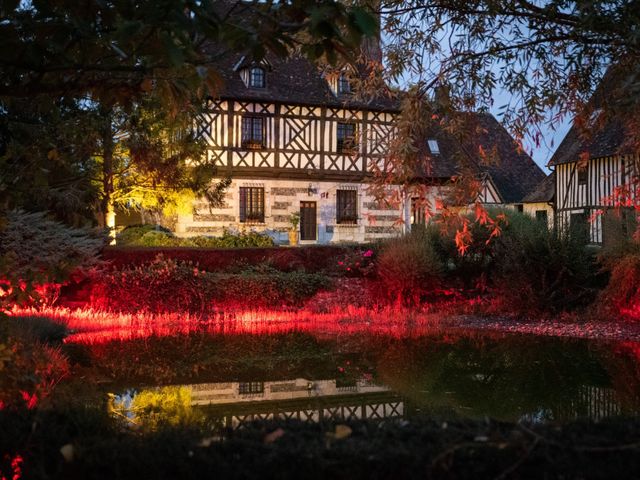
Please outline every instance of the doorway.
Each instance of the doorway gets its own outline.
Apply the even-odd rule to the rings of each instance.
[[[306,201],[300,201],[300,240],[309,240],[313,241],[317,240],[317,221],[316,217],[317,211],[316,202]]]

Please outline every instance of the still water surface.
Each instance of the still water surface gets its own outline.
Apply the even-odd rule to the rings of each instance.
[[[255,419],[291,418],[311,422],[328,421],[339,422],[351,419],[411,419],[423,416],[483,418],[488,417],[507,421],[566,422],[579,418],[599,419],[614,416],[636,416],[640,410],[640,344],[636,342],[602,342],[476,332],[428,333],[406,336],[362,333],[326,334],[293,332],[260,336],[212,335],[194,345],[186,346],[181,364],[186,372],[195,364],[201,365],[198,376],[184,375],[182,380],[165,385],[136,384],[122,389],[110,406],[136,423],[194,419],[235,429]]]

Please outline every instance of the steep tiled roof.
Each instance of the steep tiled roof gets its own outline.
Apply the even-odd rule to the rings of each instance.
[[[589,101],[588,106],[592,112],[590,129],[579,128],[575,121],[549,162],[550,166],[574,162],[578,161],[582,154],[587,154],[592,158],[621,154],[633,153],[634,148],[630,139],[634,137],[633,130],[625,128],[624,117],[637,117],[637,108],[634,104],[629,92],[628,78],[629,74],[625,66],[616,66],[609,68],[604,77]],[[614,112],[618,107],[623,107],[620,111]]]
[[[490,113],[472,113],[467,120],[473,131],[468,133],[462,145],[450,135],[440,130],[434,132],[422,143],[426,144],[428,138],[436,138],[440,145],[441,155],[431,155],[431,176],[437,178],[448,178],[459,173],[463,169],[474,171],[480,174],[484,173],[489,175],[505,203],[518,203],[545,178],[544,172],[518,144],[505,129]]]
[[[542,180],[529,194],[524,197],[523,202],[526,203],[544,203],[553,201],[555,194],[555,177],[553,173]]]
[[[244,59],[238,54],[227,54],[218,63],[223,82],[223,86],[219,94],[220,98],[225,98],[250,101],[264,101],[323,106],[329,106],[373,110],[382,110],[397,111],[399,107],[398,101],[390,95],[365,100],[359,99],[349,94],[336,96],[331,90],[327,81],[318,67],[301,56],[295,55],[289,58],[281,58],[269,54],[266,59],[269,65],[266,69],[266,88],[248,88],[241,79],[240,72],[233,68]]]
[[[558,165],[578,161],[581,154],[588,153],[591,158],[595,158],[624,153],[629,153],[624,150],[625,142],[625,133],[623,123],[619,120],[613,118],[588,137],[583,137],[579,132],[579,130],[574,124],[558,147],[551,159],[548,165]]]

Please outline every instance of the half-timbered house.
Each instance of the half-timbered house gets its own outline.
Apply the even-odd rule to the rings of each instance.
[[[395,234],[398,210],[380,210],[366,190],[368,164],[384,159],[388,139],[392,133],[396,102],[389,98],[381,98],[366,102],[358,100],[353,96],[347,72],[324,75],[312,64],[300,57],[285,59],[271,58],[259,64],[241,58],[229,58],[221,70],[225,75],[225,87],[218,98],[210,100],[207,110],[197,121],[198,133],[208,142],[207,154],[217,167],[220,175],[233,178],[223,207],[210,210],[205,202],[196,203],[194,214],[179,217],[177,225],[177,234],[221,234],[224,228],[267,230],[278,242],[287,239],[291,215],[300,212],[300,243],[324,243],[346,241],[365,241]],[[364,221],[375,217],[375,222]]]
[[[464,134],[455,136],[439,128],[432,128],[421,142],[421,149],[428,158],[424,163],[424,170],[415,181],[427,187],[426,198],[415,202],[411,214],[411,222],[415,224],[424,223],[429,216],[425,209],[425,204],[432,208],[431,213],[438,213],[434,208],[438,199],[443,199],[454,205],[462,207],[478,201],[487,207],[503,207],[512,208],[522,211],[524,198],[546,177],[541,169],[491,114],[485,113],[468,113],[466,120],[467,127]],[[455,189],[452,181],[463,174],[475,184],[469,189]]]
[[[629,235],[635,230],[635,214],[632,209],[616,207],[616,194],[634,182],[640,171],[639,157],[626,145],[625,127],[620,120],[614,119],[604,123],[588,136],[582,135],[576,125],[571,128],[554,154],[549,165],[555,171],[556,185],[556,218],[557,226],[564,231],[571,229],[583,232],[591,243],[600,245],[616,241]],[[593,115],[602,114],[597,109]]]
[[[229,176],[233,181],[227,190],[224,206],[213,209],[204,201],[195,202],[192,214],[179,216],[175,228],[178,235],[221,235],[224,229],[240,230],[249,229],[267,232],[279,243],[287,242],[292,215],[299,214],[300,243],[364,242],[397,235],[406,230],[410,213],[410,198],[402,206],[387,206],[377,202],[368,191],[371,166],[383,162],[388,153],[388,141],[394,134],[394,120],[399,110],[399,102],[390,94],[364,100],[352,93],[352,79],[360,73],[349,67],[323,72],[307,60],[295,55],[286,59],[270,56],[258,63],[240,55],[228,54],[216,60],[224,84],[218,96],[209,100],[206,111],[196,119],[197,134],[206,140],[208,159],[216,165],[220,176]],[[544,175],[490,114],[477,114],[479,127],[473,145],[458,145],[441,132],[424,139],[424,144],[433,160],[434,169],[422,176],[421,181],[433,187],[434,197],[458,174],[462,163],[471,163],[482,182],[481,201],[488,204],[518,203]],[[376,61],[381,61],[377,43],[363,45],[364,56]],[[498,151],[499,163],[484,162],[478,157],[478,150]]]

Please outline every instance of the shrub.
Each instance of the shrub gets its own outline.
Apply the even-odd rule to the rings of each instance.
[[[508,215],[508,223],[500,236],[491,241],[492,268],[488,273],[501,303],[513,310],[523,312],[558,312],[584,305],[593,298],[596,279],[594,274],[597,270],[594,255],[588,250],[584,239],[581,235],[561,234],[548,228],[547,225],[527,215],[513,212]]]
[[[369,277],[375,274],[376,270],[375,259],[375,252],[371,249],[365,249],[357,248],[351,251],[350,251],[337,260],[337,272],[341,275],[349,277]]]
[[[444,265],[435,245],[433,236],[427,231],[413,233],[397,239],[392,240],[385,245],[378,258],[377,271],[390,296],[399,300],[411,303],[417,303],[424,294],[439,286],[444,270]]]
[[[603,312],[626,316],[636,319],[640,319],[640,253],[629,253],[608,264],[611,269],[611,273],[609,281],[606,287],[601,293],[599,297],[599,306]]]
[[[242,306],[250,308],[298,305],[329,284],[329,279],[325,275],[300,272],[281,272],[266,266],[259,270],[251,268],[236,274],[214,273],[203,271],[191,262],[186,262],[169,259],[160,254],[150,263],[132,266],[110,272],[96,279],[92,287],[91,302],[92,306],[123,311],[137,311],[141,310],[155,312],[178,311],[203,312],[209,307],[213,307],[217,304],[224,306]]]
[[[201,236],[182,238],[177,237],[170,231],[158,225],[139,225],[125,228],[117,237],[117,244],[123,246],[156,247],[188,247],[213,248],[271,247],[275,245],[273,239],[265,234],[251,231],[234,233],[226,229],[221,237]]]
[[[62,353],[59,347],[50,346],[30,339],[8,338],[0,338],[0,409],[25,407],[29,409],[36,408],[42,401],[51,394],[55,386],[63,378],[68,375],[70,370],[68,360]]]
[[[210,294],[208,290],[210,284],[200,276],[207,272],[200,272],[192,262],[179,262],[159,254],[154,260],[146,264],[127,267],[121,270],[115,270],[102,274],[94,280],[92,287],[91,302],[93,306],[124,311],[133,311],[144,310],[153,312],[176,311],[202,311],[206,305],[206,300]]]
[[[116,241],[118,245],[138,245],[144,235],[150,232],[162,232],[172,237],[172,232],[164,227],[152,224],[142,224],[140,225],[133,225],[125,228],[117,234]]]
[[[2,300],[6,308],[12,304],[30,304],[53,303],[57,298],[61,286],[67,282],[74,273],[85,273],[101,264],[99,260],[99,253],[107,242],[107,237],[101,232],[69,227],[47,218],[45,212],[29,213],[19,210],[15,210],[7,213],[6,224],[0,233],[0,274],[5,292]]]
[[[139,265],[151,262],[159,253],[179,261],[190,261],[198,264],[201,269],[211,272],[233,269],[236,273],[238,265],[253,265],[261,263],[269,263],[281,271],[303,270],[308,272],[335,271],[339,256],[345,255],[349,250],[346,246],[307,246],[295,248],[262,247],[258,248],[226,249],[194,248],[154,248],[132,247],[107,247],[103,253],[103,258],[109,262],[113,268],[125,268],[135,265]]]
[[[299,272],[256,273],[251,271],[246,271],[239,274],[217,274],[212,276],[217,287],[213,296],[216,302],[222,305],[242,306],[251,308],[260,307],[275,307],[298,306],[317,293],[320,289],[328,287],[330,283],[328,277],[318,274]]]

